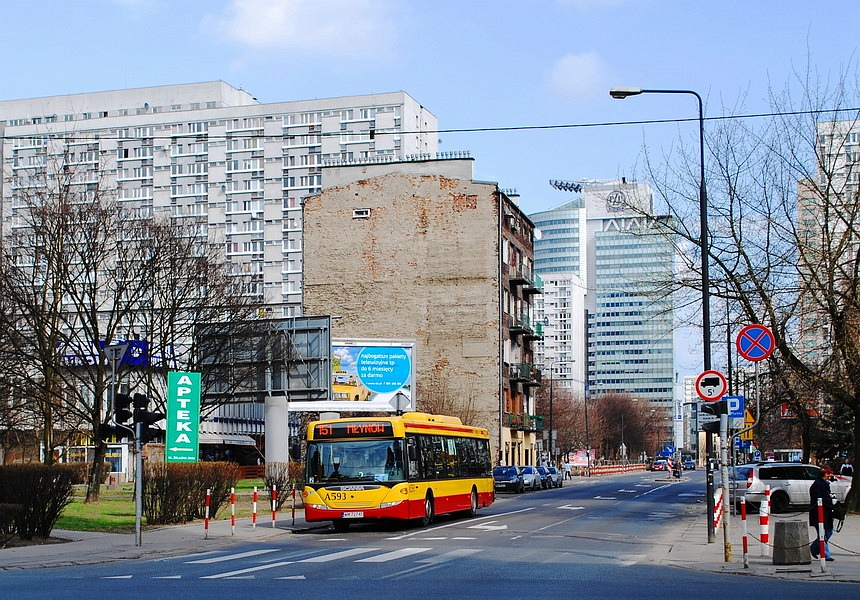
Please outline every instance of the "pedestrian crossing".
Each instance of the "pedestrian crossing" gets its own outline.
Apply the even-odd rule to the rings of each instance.
[[[265,578],[276,579],[331,579],[337,573],[350,572],[355,577],[386,579],[406,579],[441,567],[453,562],[479,556],[483,559],[509,561],[509,553],[500,548],[435,548],[428,545],[384,548],[374,546],[338,548],[290,550],[282,547],[259,548],[240,552],[220,551],[158,559],[141,566],[135,573],[113,573],[100,579],[203,580],[220,580]],[[640,557],[627,555],[605,560],[619,566],[629,566],[637,563]],[[340,561],[354,563],[357,568],[341,569],[321,568]]]

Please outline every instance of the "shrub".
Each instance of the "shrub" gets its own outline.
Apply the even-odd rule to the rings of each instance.
[[[73,489],[73,474],[70,470],[58,465],[26,464],[0,466],[0,503],[20,505],[20,511],[14,516],[15,532],[21,539],[30,540],[36,535],[47,538],[58,520],[64,507],[72,501]]]
[[[280,510],[290,497],[289,491],[293,485],[301,488],[303,484],[304,473],[303,472],[303,463],[299,463],[292,461],[287,463],[283,462],[270,462],[266,464],[265,485],[269,492],[270,499],[273,486],[277,486],[276,509]]]
[[[8,543],[15,535],[15,518],[21,509],[21,505],[5,503],[0,505],[0,548],[5,548]]]
[[[229,500],[230,489],[234,487],[239,477],[239,467],[233,463],[217,462],[185,463],[158,463],[149,463],[145,469],[143,491],[143,512],[149,524],[170,524],[187,522],[204,516],[206,490],[210,489],[210,517],[214,518],[222,505]]]
[[[92,462],[73,462],[69,463],[62,463],[57,466],[68,470],[72,473],[73,485],[80,485],[87,484],[92,467]],[[108,462],[104,462],[102,470],[102,474],[103,478],[101,484],[107,483],[110,474],[111,464]]]

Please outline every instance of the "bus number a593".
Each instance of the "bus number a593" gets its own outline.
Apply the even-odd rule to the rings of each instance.
[[[331,500],[336,501],[343,501],[348,499],[348,496],[346,492],[330,492],[326,494],[325,501]]]

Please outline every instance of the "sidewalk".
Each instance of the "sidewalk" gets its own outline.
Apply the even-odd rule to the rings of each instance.
[[[830,541],[830,548],[834,561],[825,563],[826,571],[822,573],[819,560],[815,559],[806,564],[788,565],[773,565],[774,525],[779,520],[802,521],[812,540],[814,531],[807,525],[806,511],[770,516],[769,541],[766,556],[762,556],[758,513],[747,518],[748,551],[748,569],[744,565],[742,538],[742,522],[739,514],[730,518],[730,552],[731,562],[726,562],[726,548],[722,526],[718,529],[715,543],[707,543],[707,527],[705,515],[703,511],[694,518],[682,520],[662,541],[649,559],[658,564],[695,570],[741,575],[763,576],[794,580],[817,580],[860,583],[860,515],[848,515],[841,530],[833,534]]]

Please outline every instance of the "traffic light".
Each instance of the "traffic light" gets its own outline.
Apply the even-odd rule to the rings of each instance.
[[[128,428],[121,427],[114,425],[101,424],[97,426],[95,438],[105,441],[114,439],[118,441],[124,437],[128,437],[130,433]]]
[[[158,437],[162,432],[158,429],[150,426],[159,421],[163,420],[165,417],[164,413],[149,411],[149,398],[142,394],[135,394],[133,400],[134,411],[133,416],[135,424],[141,423],[141,443],[146,443]]]
[[[114,407],[113,405],[114,421],[118,424],[126,424],[132,419],[133,413],[131,409],[132,399],[131,397],[125,394],[116,394],[114,397]]]
[[[704,402],[700,403],[698,408],[699,412],[713,415],[718,417],[723,414],[728,414],[728,408],[726,400],[717,400],[719,401]],[[707,433],[716,434],[720,433],[720,422],[719,419],[715,421],[710,421],[702,424],[701,430]]]

